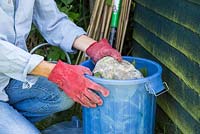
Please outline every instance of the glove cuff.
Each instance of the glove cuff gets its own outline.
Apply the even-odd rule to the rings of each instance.
[[[108,39],[103,39],[98,42],[95,42],[90,45],[86,50],[86,54],[91,58],[93,58],[91,59],[95,62],[97,62],[97,60],[101,57],[98,57],[102,55],[98,52],[102,52],[100,50],[106,46],[108,49],[109,47],[112,48],[109,44],[107,40]]]
[[[56,65],[51,72],[48,78],[49,81],[53,81],[52,82],[57,84],[58,86],[59,84],[59,87],[63,85],[62,79],[63,69],[65,65],[65,63],[60,60],[59,60]]]

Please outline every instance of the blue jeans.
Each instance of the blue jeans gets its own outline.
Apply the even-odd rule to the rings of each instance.
[[[43,77],[39,77],[35,83],[30,87],[24,87],[24,83],[21,82],[16,80],[11,80],[9,84],[6,89],[6,91],[9,97],[9,102],[4,102],[0,101],[0,134],[38,134],[40,133],[38,129],[32,124],[39,121],[56,112],[62,111],[68,109],[72,106],[74,102],[68,97],[66,96],[64,92],[60,90],[57,86]]]

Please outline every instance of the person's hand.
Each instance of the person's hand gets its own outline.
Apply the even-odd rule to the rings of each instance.
[[[122,59],[121,54],[115,49],[113,49],[106,39],[103,39],[98,42],[96,42],[90,45],[86,50],[86,53],[89,57],[93,58],[92,59],[95,63],[102,58],[106,56],[110,56],[114,58],[119,61],[123,60]]]
[[[76,102],[77,102],[86,107],[96,107],[96,105],[102,105],[103,103],[102,99],[95,93],[93,91],[99,92],[105,97],[109,95],[109,91],[103,87],[93,82],[85,77],[84,74],[88,74],[91,75],[92,73],[88,68],[78,65],[70,65],[65,63],[61,61],[58,61],[58,62],[51,72],[48,78],[51,81],[57,84],[70,98]]]

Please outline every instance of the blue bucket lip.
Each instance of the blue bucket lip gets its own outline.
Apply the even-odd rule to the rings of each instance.
[[[88,75],[84,75],[88,78],[92,80],[95,80],[95,82],[102,83],[110,85],[130,85],[132,83],[136,84],[140,84],[151,80],[160,76],[162,72],[162,70],[161,66],[157,63],[151,60],[150,60],[143,58],[136,57],[126,56],[122,56],[124,60],[129,59],[133,60],[134,59],[146,62],[148,62],[155,65],[157,67],[158,71],[154,74],[153,75],[138,79],[122,80],[112,80],[108,79],[100,78],[94,76]],[[89,62],[92,60],[88,60],[82,63],[83,64],[87,62]]]

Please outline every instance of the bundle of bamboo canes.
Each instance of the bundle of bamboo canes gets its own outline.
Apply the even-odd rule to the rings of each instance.
[[[111,18],[114,4],[114,0],[95,0],[95,2],[94,6],[90,20],[90,23],[87,30],[88,36],[96,40],[99,40],[103,38],[109,38]],[[126,30],[129,18],[130,9],[132,0],[122,0],[121,5],[120,12],[119,23],[116,36],[115,45],[117,50],[121,53],[123,47]],[[76,62],[76,64],[78,64],[87,59],[84,53],[83,52],[79,52]]]

